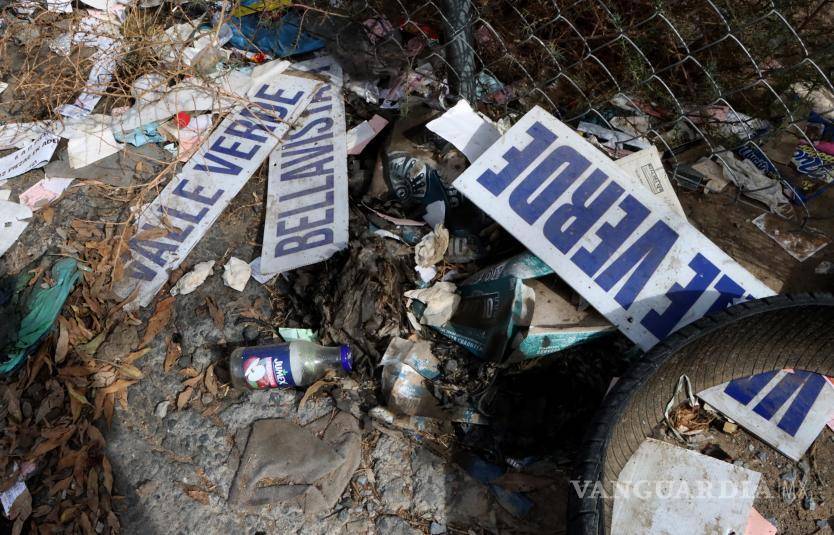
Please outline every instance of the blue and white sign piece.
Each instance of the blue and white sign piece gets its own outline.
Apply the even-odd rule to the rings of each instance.
[[[270,155],[266,209],[261,268],[263,273],[279,273],[325,260],[348,245],[348,185],[345,110],[342,94],[343,78],[341,68],[333,58],[325,56],[293,65],[293,68],[324,75],[330,80],[318,90],[299,123]]]
[[[560,121],[537,106],[529,112],[455,181],[453,185],[550,266],[594,307],[640,347],[647,350],[674,331],[704,315],[740,301],[773,295],[773,291],[744,269],[664,202],[644,187],[635,187],[632,179],[610,159]]]
[[[194,155],[139,217],[137,236],[129,242],[131,259],[125,265],[124,278],[117,284],[116,293],[124,299],[138,290],[134,303],[145,307],[168,279],[170,271],[178,267],[277,144],[287,133],[313,97],[321,81],[279,74],[268,81],[253,86],[248,93],[248,103],[229,114]],[[143,231],[160,228],[170,230],[165,236],[145,239],[141,238]]]
[[[834,389],[822,375],[800,370],[791,371],[783,370],[768,372],[731,381],[700,392],[698,396],[726,416],[737,422],[742,427],[795,461],[800,459],[818,436],[834,413]]]

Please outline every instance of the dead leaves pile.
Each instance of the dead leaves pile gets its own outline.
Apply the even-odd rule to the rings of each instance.
[[[108,285],[115,261],[117,237],[113,225],[99,225],[75,220],[65,238],[63,252],[78,259],[90,269],[82,271],[82,280],[68,299],[58,320],[56,332],[29,359],[26,366],[0,383],[0,418],[4,423],[4,431],[0,438],[0,493],[24,481],[26,488],[14,503],[9,516],[14,534],[69,532],[88,535],[119,532],[120,524],[114,508],[122,498],[113,494],[113,468],[105,453],[106,442],[102,430],[110,427],[116,403],[127,408],[127,388],[144,378],[140,360],[148,351],[147,345],[170,319],[170,313],[155,316],[138,347],[128,347],[118,356],[97,357],[100,348],[116,327],[142,324],[111,301]]]

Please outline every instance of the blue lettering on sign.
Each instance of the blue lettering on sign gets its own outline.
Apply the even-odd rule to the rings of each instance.
[[[794,373],[787,373],[751,410],[769,422],[784,405],[791,396],[799,390],[793,401],[777,424],[778,428],[793,436],[797,433],[827,381],[821,375],[797,369]],[[750,377],[731,381],[725,388],[723,392],[746,407],[769,384],[777,372],[768,372]]]
[[[632,274],[620,290],[615,296],[615,300],[624,308],[628,309],[676,242],[678,234],[662,221],[657,221],[649,230],[642,235],[604,270],[595,280],[603,290],[608,291],[633,270]]]
[[[156,272],[151,268],[137,261],[133,261],[126,267],[127,271],[127,277],[147,281],[152,281],[156,276]]]
[[[557,139],[557,135],[537,121],[527,130],[527,134],[531,136],[532,140],[527,146],[520,150],[515,147],[511,147],[504,153],[503,157],[508,163],[498,174],[490,170],[486,170],[477,180],[480,184],[494,195],[498,196],[528,167]]]
[[[606,222],[595,232],[600,242],[592,252],[582,246],[572,257],[572,261],[590,277],[594,276],[615,251],[629,238],[636,229],[648,216],[649,210],[631,195],[627,195],[619,205],[624,214],[620,221],[614,226]]]
[[[659,313],[653,309],[648,312],[640,322],[659,340],[663,340],[674,328],[709,287],[718,275],[720,271],[715,265],[698,252],[688,266],[696,273],[684,288],[676,282],[664,295],[670,302],[665,311]]]
[[[745,291],[739,284],[726,275],[722,275],[715,287],[719,295],[713,305],[708,309],[707,314],[722,310],[733,303],[736,300],[744,297]]]
[[[571,147],[563,145],[557,148],[529,173],[514,190],[510,196],[509,203],[513,210],[529,224],[534,224],[546,209],[550,207],[590,166],[590,162],[582,156]],[[531,201],[530,198],[553,173],[559,171],[556,179],[549,183],[539,195]]]
[[[203,186],[198,186],[191,191],[185,190],[186,186],[190,181],[184,178],[173,190],[173,194],[183,198],[193,200],[210,206],[215,204],[225,191],[222,189],[218,189],[213,196],[209,197],[200,194],[204,188]]]
[[[588,199],[601,188],[608,179],[606,174],[597,169],[577,187],[572,196],[571,202],[561,205],[548,219],[544,227],[544,234],[551,243],[559,249],[562,253],[567,254],[624,192],[623,188],[611,181],[592,202],[588,203]]]

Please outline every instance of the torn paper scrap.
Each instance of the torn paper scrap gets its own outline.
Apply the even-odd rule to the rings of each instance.
[[[347,131],[346,137],[347,155],[356,155],[360,154],[373,138],[383,130],[388,123],[386,119],[378,115],[374,115],[370,120],[366,120]]]
[[[685,219],[685,213],[666,173],[658,151],[654,145],[648,148],[631,154],[615,161],[615,163],[629,175],[638,179],[640,183]]]
[[[9,84],[4,82],[0,82],[0,93],[4,92],[8,87]]]
[[[755,508],[751,508],[747,526],[744,532],[744,535],[777,535],[777,528],[774,526],[758,512]]]
[[[771,213],[764,213],[752,220],[753,224],[782,247],[787,252],[797,260],[803,262],[828,245],[830,240],[826,235],[809,227],[802,228],[798,222],[791,220],[787,220]]]
[[[0,257],[10,248],[23,232],[29,224],[29,220],[32,216],[32,212],[27,206],[6,200],[0,200]]]
[[[456,292],[456,284],[449,282],[439,282],[428,288],[412,290],[405,292],[405,296],[423,303],[427,306],[421,318],[421,323],[425,325],[440,327],[447,323],[454,314],[462,298]]]
[[[131,258],[125,266],[125,276],[117,285],[114,291],[124,299],[138,288],[137,304],[145,307],[167,280],[170,272],[181,264],[192,249],[214,223],[231,200],[241,189],[309,103],[320,82],[295,76],[277,75],[274,79],[257,88],[251,104],[239,108],[229,114],[198,151],[183,167],[182,171],[170,181],[157,198],[143,211],[138,223],[140,230],[164,228],[162,215],[175,227],[165,236],[151,240],[132,240],[130,244]]]
[[[709,313],[746,299],[770,296],[774,293],[646,188],[640,187],[614,162],[563,123],[539,107],[534,107],[454,182],[453,186],[512,234],[636,344],[647,350],[677,329]]]
[[[263,273],[261,270],[261,257],[258,257],[249,263],[251,270],[251,277],[261,284],[266,284],[275,278],[279,273]]]
[[[652,439],[646,439],[632,456],[621,472],[614,488],[614,500],[611,527],[611,533],[632,533],[644,535],[664,535],[672,533],[685,533],[691,535],[705,535],[717,533],[744,533],[756,494],[761,474],[699,453]],[[716,492],[704,492],[704,489],[716,489]]]
[[[579,123],[577,129],[578,131],[596,136],[603,146],[613,149],[617,149],[620,144],[626,148],[641,150],[653,146],[643,137],[635,137],[630,134],[606,128],[593,123],[583,121]]]
[[[239,292],[243,291],[251,275],[251,268],[249,264],[239,258],[231,257],[224,267],[223,280],[225,285]]]
[[[474,111],[466,100],[461,100],[442,115],[426,124],[427,128],[444,139],[448,141],[464,154],[470,162],[473,162],[495,142],[500,138],[501,134],[497,126]]]
[[[20,194],[20,202],[28,207],[34,212],[41,208],[50,204],[59,197],[67,189],[74,179],[70,178],[46,178],[41,180]]]
[[[270,154],[261,268],[268,272],[283,272],[325,260],[346,247],[348,242],[348,185],[345,128],[345,111],[342,93],[342,69],[332,57],[325,56],[295,64],[293,68],[325,76],[330,81],[320,88],[299,123],[288,135],[286,140]]]
[[[51,131],[56,126],[50,121],[37,121],[39,122],[19,123],[11,123],[0,125],[0,150],[6,150],[14,148],[24,148],[42,135]]]
[[[214,261],[205,261],[195,265],[192,270],[187,273],[180,278],[175,285],[171,288],[170,293],[172,296],[181,295],[186,295],[192,292],[202,285],[205,281],[213,272]]]
[[[708,389],[698,393],[699,397],[723,414],[736,422],[742,427],[793,460],[798,462],[823,429],[834,412],[834,389],[829,388],[825,376],[801,370],[792,371],[780,370],[737,379]]]
[[[6,156],[0,158],[0,184],[6,180],[20,175],[29,171],[43,166],[48,163],[57,147],[58,142],[61,138],[49,133],[43,133],[33,141],[22,148]]]
[[[123,144],[117,142],[111,129],[106,126],[94,132],[77,138],[73,138],[68,141],[67,147],[70,167],[74,169],[85,167],[107,157],[117,153],[124,148]]]

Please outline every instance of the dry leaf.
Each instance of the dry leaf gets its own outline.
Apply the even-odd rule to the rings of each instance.
[[[124,374],[129,378],[138,380],[143,378],[144,375],[142,371],[136,367],[130,364],[124,364],[119,367],[119,372]]]
[[[164,237],[170,233],[168,229],[161,227],[156,227],[141,231],[135,235],[133,239],[138,240],[152,240]]]
[[[162,330],[171,320],[174,312],[173,305],[176,297],[172,296],[159,302],[156,307],[154,314],[148,321],[148,325],[142,339],[140,346],[145,346],[159,334]]]
[[[95,535],[90,519],[86,512],[84,512],[79,516],[78,522],[82,529],[84,535]]]
[[[53,496],[63,491],[68,489],[73,478],[70,476],[55,483],[48,491],[49,496]]]
[[[62,363],[68,353],[69,335],[69,330],[67,321],[63,316],[59,316],[59,334],[56,345],[55,356],[55,363]]]
[[[182,382],[182,385],[188,387],[193,387],[200,383],[202,381],[203,375],[204,374],[199,374],[196,376],[188,379]]]
[[[121,361],[124,363],[129,364],[133,363],[137,360],[142,357],[150,351],[150,348],[147,347],[131,353]]]
[[[169,337],[168,339],[165,360],[164,358],[163,368],[165,372],[171,371],[171,369],[182,355],[182,350],[180,344],[176,343]]]
[[[105,418],[107,422],[108,428],[111,426],[114,411],[115,403],[115,394],[106,394],[104,401],[104,406],[103,411]]]
[[[215,326],[218,330],[222,332],[225,326],[225,320],[224,315],[214,299],[210,296],[207,296],[205,300],[211,317]]]
[[[210,364],[206,370],[205,375],[204,382],[206,390],[213,395],[216,396],[218,392],[218,382],[216,377],[214,373],[214,364]]]
[[[130,386],[136,383],[138,381],[123,379],[121,379],[102,389],[102,393],[109,394],[116,393],[126,389]]]
[[[50,207],[45,207],[40,211],[41,216],[48,227],[51,227],[53,223],[55,213],[54,208]]]
[[[104,482],[104,486],[108,493],[108,494],[112,494],[113,476],[112,471],[112,467],[110,462],[106,455],[102,455],[102,465]]]
[[[106,446],[106,442],[104,437],[100,430],[93,424],[89,424],[86,429],[87,434],[91,441],[95,442],[100,448],[104,448]]]
[[[332,384],[331,380],[335,375],[335,370],[327,370],[326,374],[320,379],[310,386],[305,392],[299,403],[298,412],[303,411],[307,401],[329,384]]]
[[[193,392],[194,388],[189,386],[184,390],[177,396],[177,410],[183,410],[187,406]]]
[[[83,393],[78,391],[71,383],[67,382],[66,381],[65,385],[70,396],[74,399],[83,404],[90,405],[89,401],[88,401]]]
[[[42,442],[29,454],[28,458],[33,459],[39,457],[60,446],[67,442],[74,432],[76,428],[71,428],[65,431],[63,435],[48,439]]]
[[[184,377],[192,378],[196,377],[201,374],[195,368],[191,367],[187,367],[182,369],[177,372]]]

